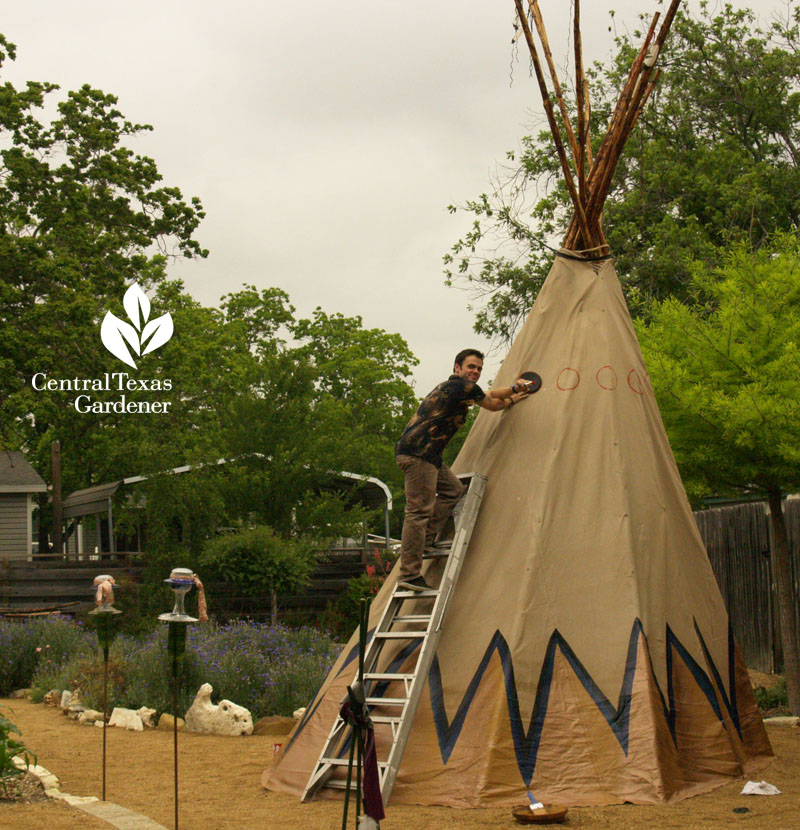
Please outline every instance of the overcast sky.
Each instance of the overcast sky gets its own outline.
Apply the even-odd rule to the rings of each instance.
[[[365,325],[401,333],[421,362],[415,374],[417,393],[422,395],[449,373],[454,353],[468,344],[487,349],[488,341],[473,334],[467,294],[443,285],[442,256],[470,225],[467,214],[449,215],[447,204],[463,202],[486,190],[494,167],[542,115],[536,83],[529,78],[523,45],[511,80],[513,0],[357,0],[290,2],[229,0],[227,4],[205,0],[27,0],[5,6],[1,31],[18,46],[18,60],[5,70],[3,81],[49,80],[68,90],[87,83],[119,96],[119,108],[130,120],[152,124],[155,131],[136,141],[134,149],[155,159],[167,184],[180,187],[185,196],[199,196],[208,214],[196,236],[210,252],[208,260],[183,263],[170,270],[202,304],[216,305],[223,294],[244,284],[285,288],[302,316],[316,308],[362,316]],[[639,11],[655,11],[655,1],[583,0],[583,28],[586,61],[609,56],[612,46],[608,10],[614,7],[616,27],[635,29]],[[556,60],[569,50],[569,2],[540,0]],[[780,7],[779,0],[756,0],[763,18]],[[490,381],[503,356],[497,353],[488,361],[484,379]]]

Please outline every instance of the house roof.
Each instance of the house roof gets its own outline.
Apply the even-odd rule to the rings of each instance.
[[[109,507],[109,499],[115,495],[120,486],[138,483],[149,479],[149,475],[134,476],[72,492],[63,502],[63,515],[64,519],[107,512]],[[370,508],[383,507],[387,510],[391,510],[393,502],[391,492],[385,483],[379,479],[372,477],[345,471],[331,472],[332,486],[337,490],[351,493],[357,497],[363,505]],[[204,465],[180,466],[164,472],[180,474]],[[217,465],[228,463],[228,459],[218,459]]]
[[[0,493],[23,493],[46,492],[47,486],[43,479],[28,462],[21,451],[14,451],[0,450]]]
[[[62,514],[64,519],[108,511],[108,501],[115,493],[124,480],[119,480],[114,482],[98,485],[73,492],[63,501]]]

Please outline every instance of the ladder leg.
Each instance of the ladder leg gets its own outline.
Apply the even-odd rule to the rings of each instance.
[[[361,810],[362,802],[362,774],[363,752],[363,731],[360,726],[355,726],[354,740],[357,745],[357,762],[356,771],[357,777],[356,800],[356,828],[357,828]]]
[[[342,830],[347,830],[347,821],[350,795],[355,745],[355,740],[351,744],[349,758],[347,777],[347,786],[346,786],[344,803],[342,825]]]

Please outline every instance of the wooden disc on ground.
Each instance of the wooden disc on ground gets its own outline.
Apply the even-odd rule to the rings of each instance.
[[[516,821],[523,824],[549,824],[560,823],[564,821],[568,812],[568,808],[554,805],[542,807],[532,810],[528,804],[512,808],[512,813]]]

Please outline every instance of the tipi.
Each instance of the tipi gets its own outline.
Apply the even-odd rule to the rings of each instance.
[[[620,286],[600,229],[600,214],[616,160],[654,82],[651,56],[661,47],[679,1],[674,1],[656,38],[655,19],[622,94],[603,146],[593,161],[589,159],[584,102],[579,102],[579,136],[568,138],[579,184],[575,188],[522,4],[515,0],[576,209],[565,243],[494,383],[507,386],[523,371],[535,368],[544,381],[536,396],[498,416],[481,412],[456,462],[455,472],[477,471],[489,477],[486,492],[392,794],[393,802],[473,807],[524,802],[527,788],[540,800],[571,805],[660,802],[689,797],[761,767],[772,754],[718,588],[675,465]],[[354,671],[355,635],[295,730],[276,766],[264,773],[264,786],[301,795]],[[391,654],[382,671],[401,671],[415,659],[408,649]],[[392,574],[373,605],[370,623],[374,626],[397,579]],[[544,36],[537,4],[532,0],[532,18]],[[427,573],[435,583],[435,562]]]

